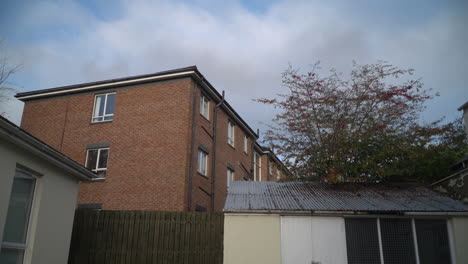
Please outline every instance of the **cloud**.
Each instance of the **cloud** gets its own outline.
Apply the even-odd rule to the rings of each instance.
[[[464,27],[467,23],[464,13],[445,9],[414,24],[370,24],[369,18],[356,16],[353,7],[346,5],[334,5],[328,1],[309,1],[275,2],[260,12],[247,8],[239,2],[229,2],[227,6],[210,5],[211,1],[198,1],[199,5],[174,1],[119,1],[119,16],[104,20],[97,16],[96,11],[72,2],[62,1],[40,1],[30,4],[29,8],[16,15],[21,23],[17,28],[24,35],[11,51],[16,60],[22,61],[25,67],[14,80],[29,91],[57,86],[153,72],[192,65],[197,65],[201,71],[218,90],[226,90],[228,100],[254,129],[258,127],[265,129],[261,122],[268,122],[273,116],[274,110],[254,102],[253,98],[273,96],[281,91],[281,72],[290,64],[303,69],[320,59],[326,69],[333,67],[343,71],[349,70],[352,59],[364,63],[382,59],[404,67],[414,67],[417,71],[417,75],[424,78],[426,85],[441,91],[442,96],[433,102],[425,115],[426,119],[436,119],[444,115],[453,117],[457,106],[468,99],[468,89],[464,86],[468,81],[467,52],[464,46],[468,39]],[[48,33],[43,36],[38,36],[30,41],[23,40],[29,35],[42,30]]]

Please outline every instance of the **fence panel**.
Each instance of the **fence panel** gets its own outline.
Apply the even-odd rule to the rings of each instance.
[[[182,264],[195,263],[221,264],[223,260],[223,231],[224,219],[222,213],[165,212],[147,211],[122,211],[100,210],[88,210],[78,209],[75,214],[68,264],[109,263],[131,264],[168,263],[178,263]]]

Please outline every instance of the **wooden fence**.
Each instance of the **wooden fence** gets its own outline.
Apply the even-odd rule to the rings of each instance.
[[[224,218],[221,213],[164,212],[142,211],[126,211],[84,210],[78,209],[75,214],[68,264],[109,263],[115,264],[122,263],[136,264],[153,263],[208,263],[218,264],[223,262],[223,232]]]

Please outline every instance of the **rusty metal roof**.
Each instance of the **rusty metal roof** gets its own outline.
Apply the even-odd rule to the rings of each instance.
[[[249,210],[256,211],[341,211],[368,212],[468,212],[468,206],[460,202],[420,186],[412,184],[338,184],[334,185],[316,182],[247,182],[237,181],[230,184],[224,212],[236,212]]]

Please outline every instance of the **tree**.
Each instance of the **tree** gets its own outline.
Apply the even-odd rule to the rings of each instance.
[[[265,140],[276,152],[284,157],[288,166],[297,178],[308,180],[322,179],[331,182],[349,181],[362,182],[370,182],[411,178],[414,172],[403,166],[410,157],[415,158],[414,151],[428,148],[441,140],[449,128],[441,125],[441,120],[428,124],[421,125],[418,116],[424,108],[424,103],[434,96],[431,90],[424,89],[422,80],[410,78],[415,70],[399,68],[384,62],[378,62],[374,64],[361,65],[354,63],[348,80],[334,70],[323,77],[319,63],[313,65],[310,72],[302,73],[290,66],[282,75],[283,86],[288,89],[286,94],[280,94],[275,98],[261,98],[256,101],[281,109],[273,120],[275,124],[265,133]]]
[[[20,66],[21,65],[11,65],[8,60],[8,58],[5,53],[4,50],[3,42],[4,41],[0,40],[0,104],[4,104],[7,101],[11,99],[10,95],[8,94],[16,92],[17,90],[11,87],[7,86],[7,81],[10,76],[19,70]],[[6,118],[6,112],[2,111],[0,111],[0,116],[5,116]]]

